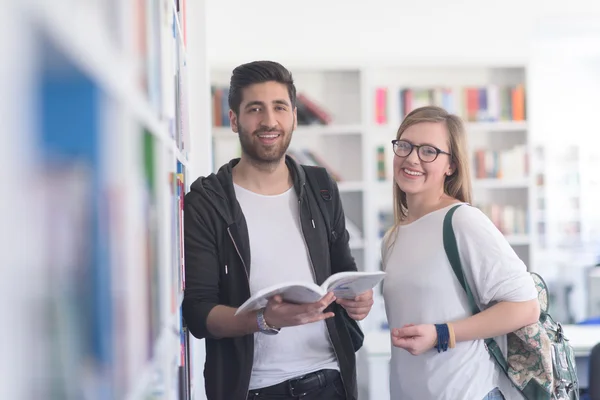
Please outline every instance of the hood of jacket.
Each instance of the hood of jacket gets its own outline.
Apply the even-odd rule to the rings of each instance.
[[[240,158],[236,158],[219,168],[218,173],[213,173],[205,177],[201,177],[192,183],[190,190],[198,192],[206,199],[210,202],[219,215],[225,222],[228,227],[242,218],[242,211],[235,194],[235,190],[233,185],[232,172],[233,168],[239,163]],[[299,199],[303,198],[305,190],[306,177],[303,169],[289,155],[285,155],[285,162],[292,176],[294,188]]]

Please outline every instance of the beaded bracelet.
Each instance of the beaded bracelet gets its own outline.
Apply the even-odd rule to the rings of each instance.
[[[453,348],[456,346],[456,342],[455,333],[453,327],[450,323],[447,323],[447,327],[448,325],[450,339],[449,340],[449,348]]]

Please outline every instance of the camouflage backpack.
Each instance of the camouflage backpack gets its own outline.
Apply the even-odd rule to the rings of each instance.
[[[530,273],[537,287],[541,311],[538,322],[520,329],[507,335],[507,357],[505,358],[500,348],[494,339],[489,338],[485,340],[486,347],[497,363],[508,377],[515,388],[528,400],[579,400],[579,386],[576,370],[574,352],[563,332],[561,324],[554,321],[548,312],[548,291],[544,281],[538,274]],[[452,216],[458,205],[449,210],[444,220],[443,233],[443,240],[446,253],[451,265],[460,284],[466,292],[473,315],[480,311],[474,300],[472,293],[465,279],[459,255],[456,239],[452,225]]]

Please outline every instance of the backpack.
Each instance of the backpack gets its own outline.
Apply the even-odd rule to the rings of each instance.
[[[554,321],[548,312],[548,289],[543,279],[537,273],[530,273],[536,285],[541,310],[538,322],[507,334],[507,358],[493,338],[485,339],[486,348],[517,390],[528,400],[579,400],[579,387],[574,354],[573,350],[564,334],[561,324]],[[460,284],[466,292],[473,315],[480,311],[474,300],[472,293],[465,279],[459,255],[456,239],[452,225],[452,216],[460,204],[451,208],[446,215],[443,224],[443,240],[445,251],[456,276]]]
[[[313,193],[322,215],[327,230],[329,247],[336,238],[336,234],[331,223],[334,214],[333,205],[333,189],[331,179],[326,169],[322,167],[301,165],[305,172],[309,187]],[[343,314],[355,352],[359,350],[362,346],[364,341],[364,334],[359,326],[358,322],[349,317],[344,311]]]

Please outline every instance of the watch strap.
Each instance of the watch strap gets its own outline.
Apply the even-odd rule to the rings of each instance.
[[[280,329],[270,326],[266,321],[264,317],[265,308],[263,308],[258,310],[257,316],[257,320],[258,328],[261,333],[270,334],[275,334],[279,333]]]

